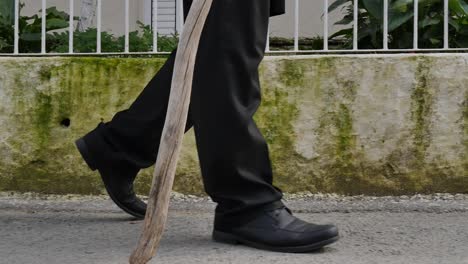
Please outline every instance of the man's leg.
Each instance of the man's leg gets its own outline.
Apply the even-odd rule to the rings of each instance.
[[[108,166],[111,164],[122,164],[134,168],[145,168],[149,167],[155,163],[161,135],[167,110],[169,95],[176,52],[176,48],[172,52],[162,67],[142,91],[128,109],[117,112],[109,122],[100,122],[95,129],[94,129],[83,138],[90,147],[89,150],[93,158],[92,162],[99,166]],[[187,131],[193,126],[189,117],[188,119],[185,131]]]
[[[282,192],[272,184],[272,173],[267,144],[256,125],[253,116],[259,106],[261,98],[258,70],[259,65],[264,56],[269,18],[270,0],[214,0],[213,7],[203,32],[196,62],[190,112],[193,123],[205,189],[212,199],[217,202],[213,233],[213,240],[235,244],[241,243],[258,248],[284,252],[303,252],[312,251],[334,242],[338,239],[338,229],[333,225],[316,225],[297,218],[281,201]]]
[[[203,30],[196,61],[190,110],[186,131],[195,123],[195,132],[205,190],[212,199],[218,203],[217,212],[232,213],[282,199],[282,192],[272,185],[272,174],[267,145],[252,118],[260,103],[260,87],[258,77],[258,66],[264,55],[269,17],[269,0],[215,0]],[[128,109],[116,113],[110,122],[101,122],[96,129],[87,135],[85,139],[92,148],[90,150],[99,164],[124,164],[131,167],[144,168],[151,166],[155,162],[165,118],[176,50],[174,51],[163,66]],[[185,0],[185,17],[191,4],[191,0]]]
[[[195,66],[190,112],[194,127],[205,190],[214,201],[218,203],[216,213],[229,215],[276,201],[281,200],[282,194],[280,190],[272,185],[272,171],[267,144],[253,120],[253,116],[259,106],[261,97],[258,68],[265,52],[269,19],[270,0],[215,0],[202,33]]]
[[[338,229],[333,225],[318,225],[305,222],[293,216],[291,210],[281,203],[282,194],[280,190],[272,185],[272,174],[267,145],[265,141],[252,118],[260,103],[260,89],[258,77],[258,66],[264,55],[270,0],[214,0],[213,6],[204,28],[196,61],[192,95],[189,113],[189,120],[194,126],[204,185],[207,192],[218,205],[216,209],[213,236],[216,241],[231,243],[242,243],[253,247],[284,252],[302,252],[315,250],[338,240]],[[101,125],[88,138],[89,143],[103,144],[97,149],[102,153],[111,154],[108,165],[117,165],[126,164],[125,168],[133,167],[138,168],[150,166],[156,159],[159,140],[164,122],[173,64],[173,53],[164,66],[129,109],[117,113],[110,122]],[[190,5],[191,0],[185,0],[186,8]]]
[[[76,141],[76,145],[82,156],[91,169],[98,170],[107,192],[116,205],[129,214],[141,219],[145,216],[147,205],[135,195],[133,184],[134,180],[141,168],[149,167],[155,162],[166,113],[176,50],[174,50],[164,65],[144,89],[128,109],[116,113],[110,122],[100,122],[97,127]],[[190,118],[187,119],[186,131],[192,126]]]

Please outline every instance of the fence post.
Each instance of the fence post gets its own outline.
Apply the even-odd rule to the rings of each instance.
[[[125,9],[124,13],[125,17],[125,38],[124,51],[125,53],[129,53],[129,0],[124,0],[125,2]]]
[[[324,11],[323,21],[324,19],[323,26],[323,49],[324,51],[328,51],[328,38],[329,32],[328,30],[329,24],[328,12],[329,2],[328,0],[324,0],[324,6],[323,13]]]
[[[418,30],[419,24],[419,0],[414,0],[414,17],[413,42],[413,47],[414,49],[418,49],[418,40],[419,28]]]
[[[383,48],[384,50],[388,50],[388,37],[389,31],[388,27],[389,23],[389,2],[388,0],[384,0],[383,3],[384,7],[383,5]]]
[[[359,5],[358,0],[354,0],[353,13],[353,19],[354,23],[353,28],[353,50],[358,50],[358,30],[359,22],[358,24],[359,12]]]
[[[14,6],[14,54],[18,54],[19,52],[19,11],[20,8],[19,4],[19,0],[13,0],[15,1]]]
[[[299,0],[295,0],[295,4],[294,25],[294,51],[298,51],[299,49]]]
[[[449,0],[444,0],[444,37],[443,35],[444,41],[444,49],[448,49],[449,47]]]
[[[74,47],[73,49],[74,43],[73,44],[74,38],[74,17],[74,0],[69,0],[69,54],[72,54],[74,51]]]
[[[158,52],[158,0],[152,0],[152,23],[153,41],[153,51],[154,53]]]
[[[47,13],[46,8],[47,10],[46,1],[47,0],[42,0],[41,17],[41,53],[44,54],[46,53],[46,17]]]

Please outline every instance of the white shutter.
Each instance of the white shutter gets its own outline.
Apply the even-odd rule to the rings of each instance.
[[[158,0],[158,26],[159,34],[164,35],[169,35],[175,33],[176,29],[176,0]]]

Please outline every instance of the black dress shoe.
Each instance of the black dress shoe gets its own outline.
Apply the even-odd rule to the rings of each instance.
[[[140,169],[128,167],[121,164],[114,164],[107,166],[99,166],[93,158],[86,143],[82,137],[74,142],[75,143],[81,155],[89,167],[93,170],[98,170],[107,192],[117,206],[127,213],[139,219],[144,219],[147,207],[146,203],[137,197],[134,191],[133,182],[139,170]]]
[[[215,226],[212,236],[215,241],[233,244],[243,244],[256,248],[280,252],[300,253],[314,251],[319,249],[338,240],[339,236],[337,227],[333,225],[319,225],[306,222],[299,219],[292,215],[291,210],[285,206],[280,202],[275,202],[250,213],[236,217],[217,217],[215,214]],[[241,222],[242,224],[235,224],[235,222]]]

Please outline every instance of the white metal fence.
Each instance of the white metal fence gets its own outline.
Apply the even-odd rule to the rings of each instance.
[[[418,4],[420,0],[414,0],[414,16],[413,47],[409,49],[389,49],[389,0],[383,0],[383,41],[381,49],[359,49],[358,32],[359,27],[358,22],[359,11],[358,0],[353,1],[354,18],[353,25],[353,42],[352,49],[329,49],[329,14],[328,9],[332,0],[323,0],[323,16],[322,20],[323,26],[323,48],[318,50],[308,50],[300,49],[299,44],[300,37],[299,34],[299,11],[301,7],[301,1],[311,1],[309,0],[286,0],[293,1],[294,11],[294,45],[293,49],[287,50],[270,50],[270,44],[268,43],[266,51],[272,53],[327,53],[350,52],[391,52],[438,51],[468,51],[468,48],[453,48],[449,46],[449,0],[440,0],[444,2],[443,15],[444,19],[443,40],[443,47],[439,48],[425,49],[418,48],[419,28]],[[169,52],[162,52],[158,51],[158,21],[157,16],[158,4],[158,0],[152,0],[152,21],[153,41],[152,50],[145,52],[130,52],[129,31],[129,0],[119,0],[125,2],[125,9],[123,14],[125,21],[125,36],[124,51],[114,53],[102,52],[101,45],[102,13],[102,0],[97,0],[96,17],[96,52],[92,54],[128,54],[132,53],[165,54]],[[74,53],[74,14],[75,16],[74,3],[76,0],[68,0],[70,20],[68,30],[69,32],[68,55],[74,55],[87,54],[85,53]],[[4,53],[0,55],[21,55],[19,45],[19,10],[20,0],[15,0],[14,17],[14,46],[13,53],[8,54]],[[41,53],[27,53],[27,55],[62,55],[65,53],[46,53],[46,12],[41,12],[42,17],[41,46]],[[42,3],[42,10],[46,10],[47,0],[40,0]],[[182,0],[176,0],[179,11],[182,7]],[[177,16],[183,16],[183,12],[177,12]],[[180,17],[177,21],[184,21]]]

